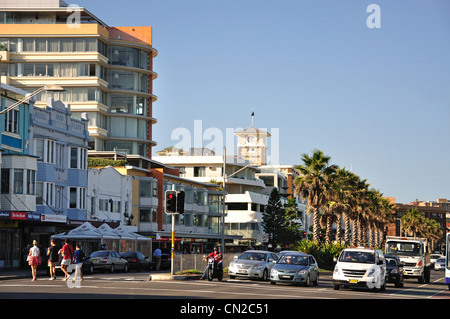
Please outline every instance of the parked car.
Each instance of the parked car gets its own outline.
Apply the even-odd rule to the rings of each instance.
[[[123,259],[127,260],[129,269],[135,269],[138,271],[145,270],[149,271],[151,267],[149,258],[145,256],[141,252],[137,251],[133,251],[129,252],[125,252],[120,254],[120,255]]]
[[[445,258],[438,258],[434,265],[434,270],[437,271],[441,270],[445,270],[445,262],[446,262]]]
[[[267,280],[269,279],[270,271],[274,265],[274,261],[278,261],[278,257],[275,253],[267,251],[250,250],[245,252],[238,257],[236,256],[234,260],[229,264],[228,273],[231,279],[238,277],[256,278],[258,279]]]
[[[386,265],[386,282],[389,283],[394,283],[396,288],[397,287],[403,287],[404,283],[403,268],[403,264],[397,256],[393,255],[385,255]]]
[[[88,258],[87,261],[93,264],[93,270],[100,270],[103,272],[108,271],[112,273],[117,269],[123,270],[124,272],[128,272],[128,263],[125,259],[121,258],[117,252],[113,250],[102,250],[93,252]]]
[[[319,270],[317,262],[313,256],[308,254],[297,252],[293,253],[287,253],[279,259],[271,270],[270,277],[271,284],[281,283],[279,282],[288,283],[301,284],[305,286],[309,286],[311,282],[317,287],[319,280]]]

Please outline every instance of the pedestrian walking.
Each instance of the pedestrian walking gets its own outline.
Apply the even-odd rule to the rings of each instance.
[[[67,271],[68,266],[70,266],[73,261],[74,256],[74,252],[73,247],[69,244],[69,240],[65,238],[65,243],[61,250],[60,250],[63,257],[61,264],[61,269],[64,273],[66,277],[62,280],[66,282],[70,275]]]
[[[55,280],[56,278],[56,264],[58,263],[59,259],[58,248],[57,250],[56,244],[54,239],[51,239],[51,243],[50,241],[51,246],[49,247],[48,248],[47,254],[48,258],[48,265],[50,272],[50,279],[48,280]]]
[[[75,272],[75,276],[73,280],[74,282],[80,275],[80,281],[83,281],[82,265],[84,257],[84,253],[83,251],[77,243],[76,245],[76,249],[74,253],[74,263],[76,267]]]
[[[32,281],[36,281],[36,278],[37,266],[39,266],[41,262],[40,255],[40,251],[37,245],[37,241],[33,239],[33,247],[30,248],[29,254],[27,259],[30,266],[31,266],[32,276]]]
[[[156,266],[156,270],[159,271],[161,264],[161,251],[158,247],[154,252],[153,256],[155,257]]]

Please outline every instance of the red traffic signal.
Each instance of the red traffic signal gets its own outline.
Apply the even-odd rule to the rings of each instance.
[[[184,191],[180,191],[168,190],[165,193],[165,213],[168,214],[183,214],[184,212],[184,201],[185,195]]]

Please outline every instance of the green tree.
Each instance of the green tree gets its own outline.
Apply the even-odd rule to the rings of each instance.
[[[280,235],[280,242],[283,247],[288,247],[292,245],[300,239],[301,235],[301,225],[299,221],[298,207],[295,199],[291,197],[287,201],[284,206],[283,211],[284,209],[284,215],[283,230]]]
[[[273,247],[276,247],[280,242],[280,236],[284,230],[285,214],[283,206],[281,202],[281,197],[277,189],[278,188],[273,188],[269,197],[265,210],[262,215],[262,226],[269,237],[269,244],[272,244]]]

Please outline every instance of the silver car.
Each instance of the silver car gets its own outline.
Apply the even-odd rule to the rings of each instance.
[[[446,262],[445,258],[438,258],[435,263],[434,266],[434,270],[437,271],[441,270],[445,270],[445,262]]]
[[[123,259],[116,251],[112,250],[101,250],[93,252],[89,257],[88,260],[92,265],[95,270],[108,271],[112,273],[116,270],[121,270],[128,273],[128,264],[127,260]]]
[[[272,269],[270,275],[271,284],[275,284],[278,282],[298,284],[301,284],[305,286],[309,286],[311,282],[316,286],[318,285],[319,277],[319,272],[318,265],[315,259],[312,255],[297,252],[295,253],[287,253],[280,259]]]
[[[275,253],[267,251],[249,250],[242,254],[229,264],[228,273],[231,279],[238,277],[254,278],[257,279],[268,280],[269,278],[271,268],[274,266],[274,261],[278,260],[278,257]]]

